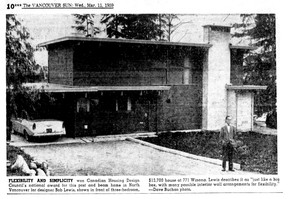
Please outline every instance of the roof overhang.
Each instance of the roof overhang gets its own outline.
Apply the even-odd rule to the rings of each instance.
[[[72,86],[56,84],[42,83],[26,83],[24,86],[34,89],[42,90],[43,92],[58,93],[68,93],[85,92],[89,92],[108,91],[155,91],[168,90],[172,87],[170,86]]]
[[[77,42],[81,41],[84,42],[93,42],[112,43],[119,43],[134,44],[153,45],[174,46],[194,47],[206,48],[210,48],[213,44],[201,43],[186,43],[178,42],[158,41],[144,40],[124,39],[102,38],[86,37],[72,36],[65,36],[67,37],[62,37],[57,39],[41,43],[37,46],[42,47],[43,47],[68,41]]]
[[[226,85],[226,89],[229,90],[236,90],[240,91],[247,90],[253,91],[254,89],[254,91],[259,90],[266,90],[267,88],[267,86],[253,85]]]
[[[211,24],[205,24],[207,25],[203,25],[203,27],[223,27],[230,28],[233,27],[229,25],[225,25],[217,24],[219,25]]]
[[[242,50],[246,50],[244,51],[249,50],[256,50],[257,48],[258,47],[250,46],[244,46],[230,45],[230,49]]]

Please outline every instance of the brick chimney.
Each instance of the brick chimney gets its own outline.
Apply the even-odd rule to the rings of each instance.
[[[226,84],[230,84],[230,65],[231,67],[230,42],[231,36],[230,31],[231,27],[227,26],[211,25],[204,25],[204,42],[212,45],[207,52],[203,66],[203,101],[202,128],[206,130],[215,130],[220,129],[220,127],[224,125],[224,121],[227,113],[227,91],[225,87]]]

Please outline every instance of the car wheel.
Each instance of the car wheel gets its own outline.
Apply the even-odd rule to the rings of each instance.
[[[24,136],[27,141],[31,140],[30,139],[30,137],[26,131],[24,131]]]

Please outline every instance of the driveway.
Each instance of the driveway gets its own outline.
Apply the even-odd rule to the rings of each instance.
[[[58,176],[84,176],[88,175],[103,176],[118,176],[149,175],[161,175],[165,176],[170,175],[206,175],[249,174],[251,175],[251,173],[240,171],[232,172],[221,172],[221,166],[216,165],[166,152],[158,150],[154,148],[130,141],[122,140],[116,141],[109,141],[91,142],[83,144],[75,143],[52,145],[28,146],[23,147],[24,151],[33,157],[40,160],[46,160],[51,168],[51,175]]]
[[[257,123],[259,125],[254,125],[253,130],[255,132],[263,134],[272,135],[276,135],[277,137],[277,129],[273,129],[266,126],[266,122],[265,124],[261,124]]]

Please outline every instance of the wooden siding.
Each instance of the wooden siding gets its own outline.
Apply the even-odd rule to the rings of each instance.
[[[73,49],[71,48],[55,48],[53,49],[49,49],[48,56],[48,68],[49,66],[48,75],[48,79],[49,83],[61,84],[68,85],[73,85]]]
[[[200,129],[202,125],[202,86],[198,85],[181,85],[177,86],[173,86],[170,91],[164,93],[164,95],[158,104],[159,108],[159,116],[158,122],[159,130],[172,130],[195,129]]]
[[[185,61],[194,62],[197,64],[201,64],[204,51],[199,49],[195,50],[184,48],[173,48],[152,46],[130,45],[115,46],[115,44],[110,44],[102,45],[98,44],[92,45],[85,44],[75,47],[74,54],[74,63],[73,84],[78,86],[109,85],[172,85],[179,85],[183,84],[183,78],[185,66]],[[198,58],[201,61],[198,63]],[[190,72],[192,75],[193,71]]]
[[[74,85],[81,86],[91,85],[112,86],[136,86],[141,85],[145,86],[150,85],[163,85],[167,82],[166,81],[165,71],[112,71],[108,72],[75,72],[74,75]]]
[[[80,86],[139,86],[172,85],[170,91],[108,91],[89,93],[75,93],[72,95],[64,95],[71,102],[67,108],[74,112],[73,117],[62,117],[74,126],[67,126],[69,130],[68,136],[75,136],[128,133],[140,131],[172,130],[193,129],[201,128],[202,120],[202,83],[203,61],[206,51],[198,49],[175,47],[165,47],[132,45],[125,45],[115,46],[115,44],[104,45],[100,44],[87,44],[79,43],[79,45],[67,48],[49,48],[49,82],[67,85]],[[132,107],[132,111],[116,111],[116,101],[121,100],[125,95],[131,97]],[[81,98],[90,100],[89,111],[85,112],[77,111],[77,101]],[[93,106],[93,100],[106,103],[99,106]],[[184,71],[189,70],[188,81],[184,79]],[[63,103],[63,106],[68,106],[68,103]]]

